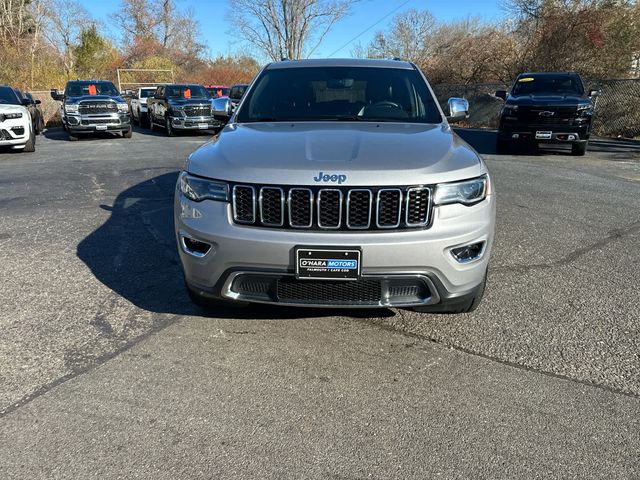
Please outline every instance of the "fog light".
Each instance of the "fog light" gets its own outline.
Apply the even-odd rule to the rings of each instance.
[[[458,263],[468,263],[477,260],[481,258],[484,252],[485,246],[485,242],[483,241],[459,247],[453,248],[451,250],[451,254]]]
[[[211,248],[210,244],[200,241],[184,235],[181,235],[181,244],[184,251],[189,254],[196,257],[201,258],[207,254]]]
[[[569,135],[568,137],[568,141],[569,140],[571,141],[576,140],[576,136],[574,135]]]

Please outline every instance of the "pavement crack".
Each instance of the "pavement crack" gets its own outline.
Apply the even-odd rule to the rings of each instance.
[[[152,327],[146,332],[138,336],[123,344],[114,350],[96,358],[92,361],[76,368],[67,374],[41,386],[34,391],[26,395],[19,400],[5,407],[0,406],[0,419],[23,407],[56,387],[84,374],[91,372],[101,365],[129,350],[137,344],[158,333],[176,323],[184,317],[181,315],[176,315],[164,321],[159,322]]]
[[[610,230],[605,237],[590,245],[576,249],[558,260],[550,262],[525,265],[516,265],[492,267],[491,272],[505,272],[526,273],[533,270],[548,269],[566,266],[575,262],[584,256],[598,249],[602,248],[615,241],[630,235],[640,232],[640,221],[631,224],[625,227]]]
[[[384,330],[399,333],[410,338],[418,339],[436,344],[441,347],[453,350],[507,366],[528,372],[544,375],[550,377],[599,389],[614,394],[633,398],[640,399],[640,394],[623,390],[613,387],[575,378],[565,375],[542,369],[538,369],[514,362],[482,353],[478,351],[458,345],[445,343],[434,337],[396,328],[394,326],[383,323],[373,318],[352,318],[357,322],[375,326]]]

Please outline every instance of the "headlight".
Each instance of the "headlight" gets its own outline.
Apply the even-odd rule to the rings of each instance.
[[[64,108],[66,113],[77,113],[78,111],[79,105],[77,104],[66,104]]]
[[[441,184],[437,185],[434,197],[434,204],[439,205],[458,203],[469,205],[476,203],[482,200],[486,197],[488,184],[488,179],[486,175],[473,179],[461,182]]]
[[[586,104],[588,105],[578,105],[577,109],[578,115],[587,116],[593,115],[593,107],[594,106]]]
[[[118,111],[121,113],[128,113],[129,111],[129,105],[126,103],[118,103]]]
[[[502,110],[502,114],[505,115],[516,115],[518,110],[518,105],[505,105]]]
[[[222,201],[228,201],[229,189],[228,184],[193,176],[185,172],[181,173],[179,183],[181,192],[188,198],[194,201],[201,201],[207,199]]]
[[[15,119],[22,118],[23,114],[21,112],[17,112],[15,113],[8,113],[4,114],[4,117],[7,119]]]

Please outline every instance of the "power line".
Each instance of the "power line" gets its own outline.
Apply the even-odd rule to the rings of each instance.
[[[380,23],[400,9],[412,1],[413,0],[407,0],[374,23],[361,32],[335,51],[331,53],[328,57],[331,57],[341,50],[343,49],[353,42]]]

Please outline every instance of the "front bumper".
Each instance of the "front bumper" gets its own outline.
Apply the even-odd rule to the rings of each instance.
[[[179,252],[187,284],[199,294],[219,298],[254,302],[327,307],[344,306],[373,307],[432,305],[473,295],[484,280],[494,236],[495,212],[495,197],[490,195],[483,201],[473,206],[453,205],[435,207],[433,225],[428,229],[358,232],[327,232],[271,229],[241,226],[232,223],[231,208],[228,203],[212,201],[192,202],[178,192],[175,199],[175,224]],[[425,289],[414,298],[393,300],[385,296],[379,301],[349,305],[343,303],[312,301],[280,301],[276,298],[250,296],[235,287],[234,280],[240,276],[261,275],[269,281],[281,278],[289,282],[294,276],[294,248],[298,245],[324,247],[360,247],[362,252],[362,279],[380,283],[384,291],[404,279],[420,291],[420,281]],[[486,242],[483,254],[479,259],[469,263],[458,263],[451,254],[452,248],[477,242]],[[211,245],[206,255],[193,256],[181,241],[185,237]]]
[[[0,122],[0,146],[10,146],[15,147],[24,146],[29,137],[31,125],[30,119],[24,117],[17,119],[6,119],[2,122]]]
[[[104,131],[128,131],[131,127],[131,122],[129,114],[118,112],[119,113],[99,114],[89,115],[71,114],[67,113],[63,119],[71,133],[86,133]]]
[[[498,130],[498,139],[506,141],[533,141],[541,143],[573,143],[589,140],[591,129],[591,124],[587,123],[571,125],[554,125],[550,124],[544,125],[531,125],[514,122],[508,122],[502,121]],[[551,138],[536,138],[536,132],[551,132]]]
[[[172,127],[177,130],[205,130],[218,128],[222,126],[221,122],[216,119],[212,116],[197,116],[193,117],[179,116],[170,116]]]

